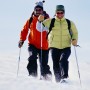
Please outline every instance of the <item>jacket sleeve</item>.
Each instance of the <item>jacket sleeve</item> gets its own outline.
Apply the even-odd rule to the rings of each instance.
[[[28,33],[29,27],[29,20],[27,20],[22,30],[21,31],[20,36],[20,40],[25,41]]]
[[[76,27],[74,23],[71,21],[71,25],[72,35],[72,39],[74,39],[78,40],[78,32]]]

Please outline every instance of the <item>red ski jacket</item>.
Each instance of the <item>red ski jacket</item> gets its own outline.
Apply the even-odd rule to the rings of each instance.
[[[36,48],[41,49],[41,47],[43,50],[47,50],[48,48],[48,40],[46,39],[47,33],[48,32],[44,31],[42,33],[42,42],[41,41],[41,32],[40,32],[36,29],[36,25],[38,18],[39,17],[33,16],[33,19],[31,24],[29,24],[29,20],[28,19],[24,26],[20,34],[20,40],[21,40],[25,41],[28,34],[28,44],[31,44],[35,46]],[[42,47],[41,46],[41,42],[42,44]],[[28,33],[29,31],[29,35]]]

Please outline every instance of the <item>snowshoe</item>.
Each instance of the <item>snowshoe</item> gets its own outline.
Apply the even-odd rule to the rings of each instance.
[[[52,81],[52,75],[48,74],[45,75],[40,77],[40,80]]]

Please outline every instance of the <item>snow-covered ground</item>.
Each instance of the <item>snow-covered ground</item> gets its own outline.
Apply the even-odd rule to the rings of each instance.
[[[69,60],[70,61],[69,65],[70,63],[69,72],[69,78],[68,83],[55,83],[54,76],[53,74],[53,78],[52,82],[47,81],[39,80],[39,76],[38,78],[33,78],[28,76],[28,73],[26,68],[28,55],[27,51],[24,52],[23,49],[21,53],[21,58],[19,66],[19,72],[17,77],[17,73],[18,61],[19,53],[18,51],[5,53],[0,53],[0,90],[90,90],[90,61],[87,62],[83,60],[78,60],[79,66],[80,76],[81,76],[79,80],[77,65],[75,58],[71,56]],[[51,57],[49,60],[49,64],[51,68],[52,71],[52,62]],[[80,80],[81,78],[81,82],[82,86],[80,84]]]

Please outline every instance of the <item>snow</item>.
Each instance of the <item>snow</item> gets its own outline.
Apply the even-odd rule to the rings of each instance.
[[[21,53],[20,60],[18,76],[17,75],[18,60],[19,54],[17,49],[17,51],[13,52],[15,51],[12,52],[0,53],[0,90],[90,90],[90,61],[78,60],[80,76],[80,77],[79,79],[77,66],[76,62],[75,57],[72,57],[72,54],[69,60],[70,63],[68,64],[70,65],[69,70],[69,76],[68,83],[56,83],[54,79],[54,75],[53,74],[53,78],[52,82],[48,81],[39,80],[39,75],[38,78],[29,77],[28,74],[26,67],[28,62],[27,63],[28,54],[26,50],[24,53],[23,49]],[[52,67],[52,61],[50,56],[49,58],[49,64],[51,68],[52,73],[53,72]],[[38,69],[38,71],[40,74],[39,70],[39,66]],[[81,85],[80,82],[80,78],[81,80]]]

